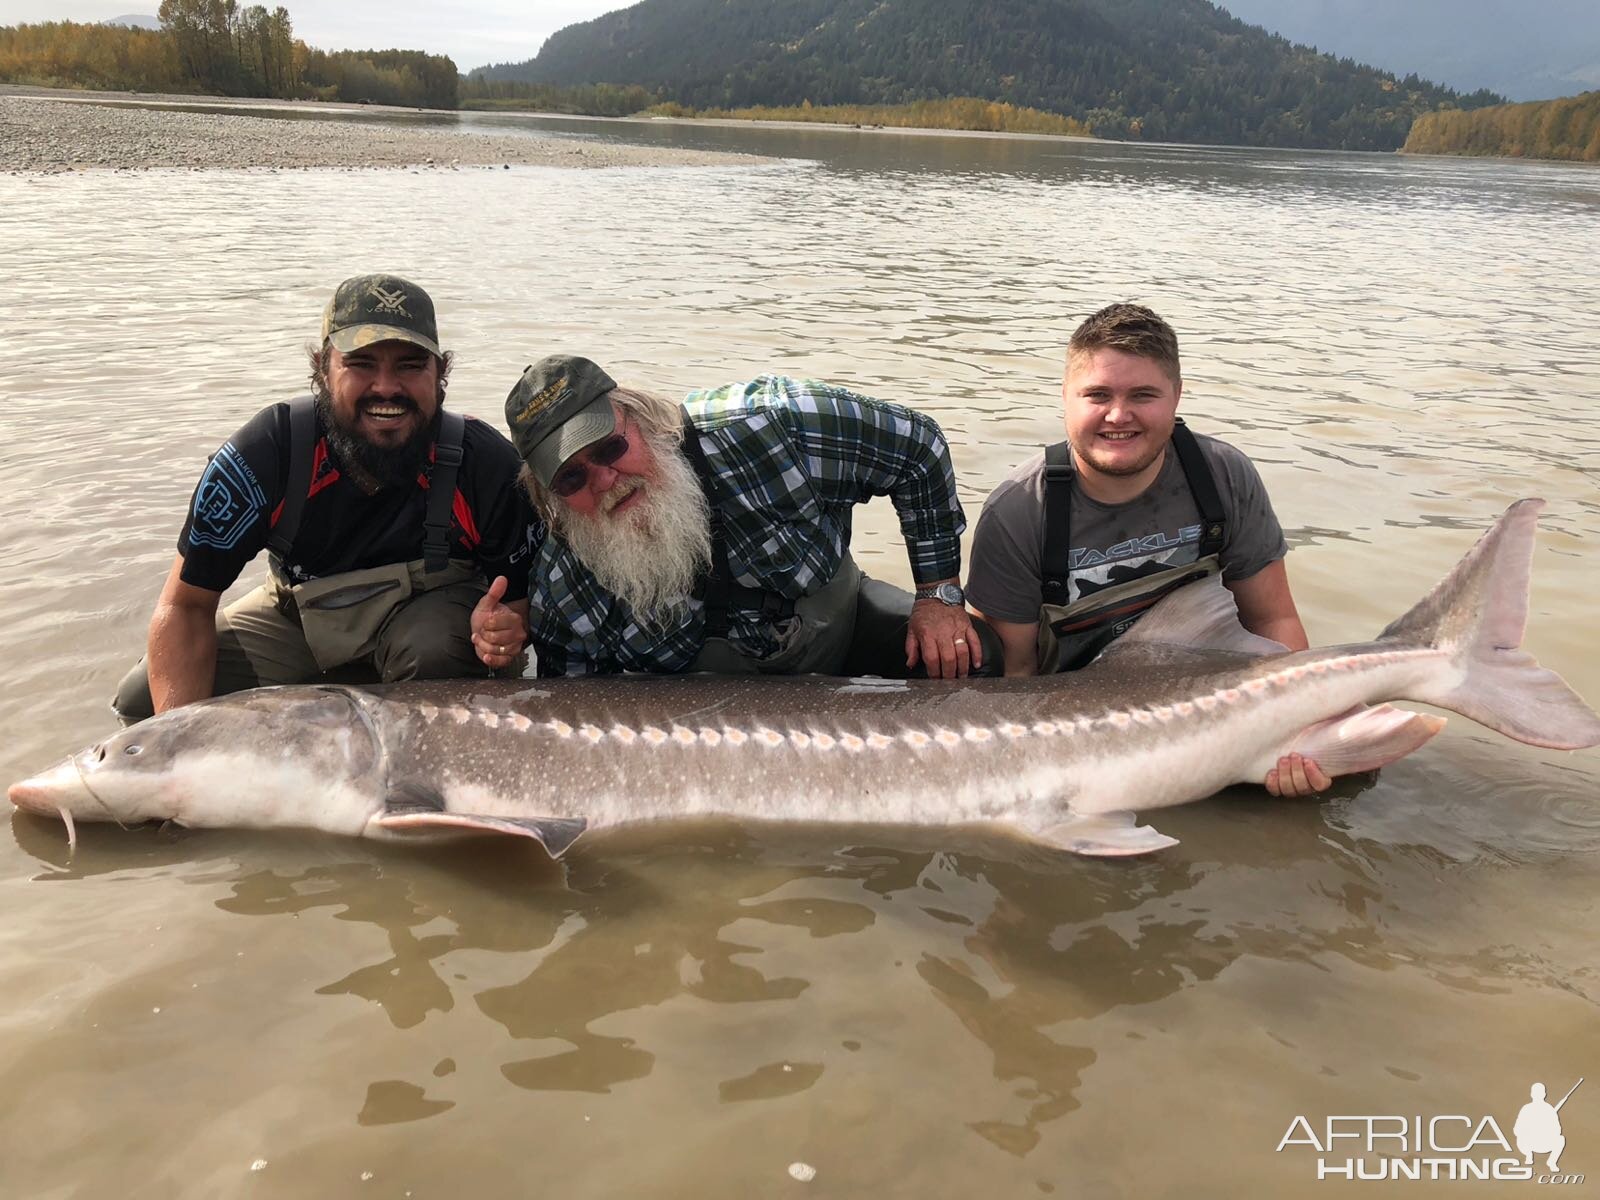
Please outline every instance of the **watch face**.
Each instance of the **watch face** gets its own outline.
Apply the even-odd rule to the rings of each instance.
[[[928,589],[919,589],[917,595],[918,599],[935,599],[952,606],[964,604],[964,593],[958,584],[944,583]]]

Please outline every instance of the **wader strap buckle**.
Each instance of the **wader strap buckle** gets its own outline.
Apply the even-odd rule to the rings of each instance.
[[[794,614],[795,602],[777,593],[771,592],[760,592],[760,610],[765,621],[771,623],[788,618]]]

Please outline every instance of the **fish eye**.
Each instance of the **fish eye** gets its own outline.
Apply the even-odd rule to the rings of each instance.
[[[138,744],[130,744],[124,748],[124,754],[134,756],[141,754],[143,749],[142,745]]]

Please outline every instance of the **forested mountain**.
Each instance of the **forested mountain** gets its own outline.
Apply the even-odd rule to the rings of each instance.
[[[1600,4],[1593,0],[1218,0],[1231,14],[1298,42],[1399,72],[1412,72],[1462,90],[1488,88],[1515,100],[1545,99],[1600,88]]]
[[[633,6],[556,32],[530,62],[485,68],[474,77],[571,86],[581,84],[641,85],[693,108],[812,104],[895,104],[948,96],[971,96],[1051,111],[1083,120],[1099,135],[1159,140],[1389,150],[1402,145],[1415,115],[1443,106],[1471,107],[1501,99],[1488,93],[1465,98],[1412,76],[1399,80],[1388,73],[1314,52],[1237,20],[1205,0],[645,0]]]

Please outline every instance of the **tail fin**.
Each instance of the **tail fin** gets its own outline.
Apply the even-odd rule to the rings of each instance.
[[[1534,745],[1563,749],[1577,749],[1600,744],[1600,719],[1555,673],[1540,667],[1531,655],[1519,648],[1525,628],[1536,522],[1544,500],[1526,499],[1514,503],[1433,591],[1381,634],[1379,639],[1450,650],[1456,671],[1443,673],[1432,694],[1414,694],[1414,698],[1464,715],[1512,738]]]

